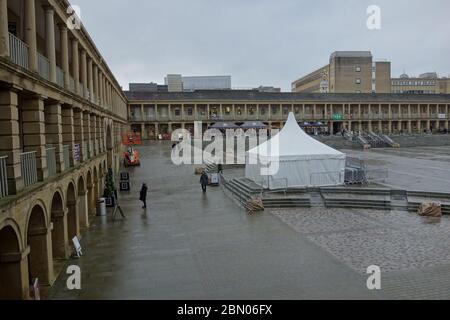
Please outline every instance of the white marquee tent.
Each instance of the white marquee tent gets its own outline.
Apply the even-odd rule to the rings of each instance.
[[[316,140],[305,133],[298,124],[293,113],[290,113],[287,122],[281,131],[271,139],[263,143],[257,147],[248,151],[246,155],[246,161],[245,176],[259,185],[263,186],[272,190],[281,188],[330,186],[343,185],[345,177],[345,171],[346,155]]]

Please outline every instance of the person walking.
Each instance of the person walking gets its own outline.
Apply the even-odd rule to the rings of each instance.
[[[208,174],[207,176],[206,171],[203,171],[203,172],[200,178],[200,183],[202,187],[203,193],[206,193],[208,183],[209,179]]]
[[[219,174],[223,174],[223,165],[219,163],[217,167],[218,168],[218,172]]]
[[[140,191],[140,201],[144,202],[143,203],[143,207],[141,208],[145,209],[147,208],[146,201],[148,189],[147,185],[144,182]]]

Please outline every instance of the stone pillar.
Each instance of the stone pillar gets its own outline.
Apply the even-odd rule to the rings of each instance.
[[[69,76],[70,78],[69,59],[69,49],[68,30],[65,24],[59,24],[60,35],[61,39],[61,53],[62,69],[64,73],[64,87],[67,89],[71,88],[70,87],[70,83]]]
[[[24,188],[21,172],[20,153],[21,155],[19,124],[18,101],[18,96],[17,91],[10,89],[4,91],[0,91],[0,152],[3,156],[7,156],[6,161],[6,166],[9,194],[16,194]]]
[[[28,256],[29,264],[29,273],[34,278],[38,278],[41,285],[52,285],[55,279],[53,265],[52,238],[52,225],[42,228],[32,228],[30,224],[30,228],[27,232],[27,242],[31,249]]]
[[[87,62],[86,51],[83,49],[82,48],[81,55],[81,75],[82,89],[83,91],[81,95],[82,97],[87,98],[88,83],[87,82]]]
[[[24,152],[36,151],[36,161],[38,180],[41,181],[45,180],[48,176],[46,156],[45,118],[44,111],[44,97],[40,96],[34,96],[23,100],[21,108],[22,110],[22,118],[23,146]]]
[[[79,161],[81,162],[85,161],[86,157],[86,151],[84,141],[85,141],[84,134],[84,115],[81,109],[73,109],[74,121],[74,133],[75,143],[79,145]]]
[[[57,172],[60,173],[64,172],[66,166],[64,162],[63,151],[62,121],[61,112],[61,105],[58,103],[52,103],[45,106],[45,126],[46,140],[46,144],[55,147],[56,165]]]
[[[72,43],[72,72],[74,80],[74,89],[77,95],[78,94],[80,93],[79,81],[80,83],[79,66],[79,59],[78,40],[73,38]]]
[[[86,146],[86,152],[87,158],[91,158],[93,154],[92,153],[92,146],[91,127],[91,118],[89,113],[85,112],[84,115],[84,138]]]
[[[62,130],[63,144],[69,146],[69,155],[70,163],[64,165],[67,167],[74,166],[77,164],[74,160],[74,154],[73,154],[75,146],[74,122],[74,114],[72,106],[64,106],[62,109]]]
[[[408,120],[407,124],[408,132],[409,133],[411,134],[412,132],[412,125],[411,120]]]
[[[101,116],[97,116],[97,130],[98,134],[97,138],[99,147],[99,153],[103,153],[104,151],[104,145],[103,140],[104,142],[103,124],[103,119]]]
[[[52,237],[52,243],[54,258],[61,259],[67,259],[69,256],[69,248],[68,231],[67,216],[68,210],[69,209],[65,208],[61,210],[52,209],[51,216],[51,220],[53,224]]]
[[[8,17],[7,0],[0,0],[0,57],[9,57],[10,55],[9,37],[8,24]]]
[[[91,138],[92,143],[91,141],[92,148],[91,150],[92,156],[96,156],[98,153],[97,134],[97,128],[96,115],[94,114],[90,114],[90,120]]]
[[[88,192],[84,191],[80,193],[78,193],[78,198],[77,203],[79,218],[79,224],[80,228],[88,228],[89,226],[89,215],[88,202],[87,193]]]
[[[99,76],[98,69],[96,63],[93,68],[94,84],[94,92],[95,96],[94,103],[99,104],[99,98],[100,100],[99,93],[99,79],[98,74]]]
[[[50,66],[49,81],[56,83],[56,60],[55,37],[54,11],[52,7],[48,6],[44,6],[45,13],[45,17],[46,49],[46,53],[48,60],[49,58]]]
[[[0,280],[2,284],[0,288],[0,300],[8,299],[23,300],[29,300],[29,280],[28,261],[27,257],[30,252],[30,248],[28,246],[25,250],[16,252],[2,252],[0,255]]]
[[[144,140],[148,139],[147,138],[147,134],[146,130],[145,125],[143,122],[141,125],[141,131],[142,137],[140,137]]]
[[[388,133],[391,134],[392,134],[392,122],[390,119],[388,122]]]
[[[87,67],[88,75],[88,84],[89,96],[89,100],[92,102],[94,102],[94,90],[93,71],[93,62],[91,58],[89,58],[88,61],[88,69]]]
[[[37,53],[37,42],[36,27],[35,4],[35,0],[25,0],[24,3],[25,8],[24,29],[25,37],[25,42],[28,46],[28,57],[29,69],[34,72],[38,72]]]

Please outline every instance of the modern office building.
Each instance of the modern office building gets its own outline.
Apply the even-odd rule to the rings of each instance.
[[[406,74],[402,74],[399,78],[391,78],[392,93],[421,94],[450,94],[450,78],[442,77],[438,77],[437,73],[433,72],[429,72],[420,75],[417,77],[411,77]]]
[[[168,87],[168,92],[192,92],[198,90],[231,90],[231,76],[183,76],[179,74],[170,74],[165,77],[165,83]]]
[[[292,83],[292,92],[303,93],[391,93],[390,82],[391,74],[390,62],[380,61],[374,62],[371,52],[367,51],[337,51],[330,55],[329,64],[314,71],[307,75],[300,78]]]
[[[155,139],[161,134],[171,134],[175,129],[183,128],[193,131],[195,121],[203,121],[203,130],[220,121],[240,123],[247,121],[262,121],[273,127],[281,128],[286,120],[289,112],[293,112],[299,122],[319,122],[326,126],[331,134],[345,129],[353,131],[387,133],[421,133],[425,130],[448,130],[450,118],[450,95],[348,94],[292,93],[268,93],[248,90],[246,91],[207,91],[187,93],[170,93],[125,92],[129,100],[129,112],[132,129],[142,133],[143,139]]]
[[[0,248],[0,299],[28,299],[30,294],[30,286],[37,278],[41,287],[52,285],[64,264],[54,262],[67,259],[71,254],[71,241],[74,236],[81,236],[81,230],[89,226],[90,217],[96,213],[96,201],[102,193],[105,171],[110,168],[117,172],[121,154],[121,134],[129,129],[127,114],[127,100],[114,76],[84,27],[69,29],[66,21],[74,20],[68,13],[69,3],[65,0],[16,0],[12,1],[0,0]]]

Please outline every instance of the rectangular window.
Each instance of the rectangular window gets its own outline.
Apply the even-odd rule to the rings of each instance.
[[[180,116],[181,114],[181,110],[179,109],[175,109],[174,113],[176,117],[177,116]]]
[[[356,68],[356,72],[361,72],[361,67],[357,66]]]
[[[361,79],[359,78],[356,79],[356,84],[361,84]]]
[[[187,111],[188,116],[192,116],[193,114],[193,109],[192,108],[188,108]]]

